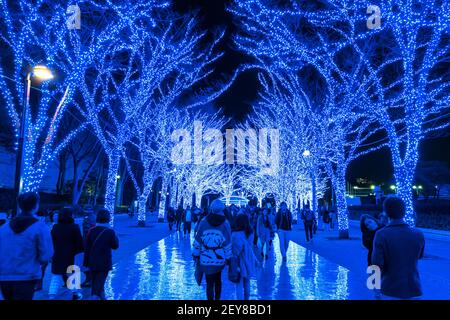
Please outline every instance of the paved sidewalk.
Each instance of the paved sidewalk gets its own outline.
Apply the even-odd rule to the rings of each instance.
[[[119,239],[119,249],[113,252],[113,263],[115,264],[122,260],[134,255],[141,250],[156,242],[170,234],[167,223],[157,223],[157,216],[147,216],[147,227],[137,227],[137,217],[131,218],[127,215],[117,215],[115,218],[115,230]],[[62,288],[63,283],[60,276],[51,274],[51,265],[49,265],[44,276],[44,289],[36,293],[34,299],[39,300],[55,299],[56,300],[68,300],[72,298],[72,294],[69,290]],[[81,292],[83,295],[84,299],[90,297],[90,289],[82,289]],[[76,256],[76,264],[81,266],[83,259],[83,253]],[[82,219],[75,220],[81,227]]]
[[[179,233],[174,233],[142,250],[133,257],[121,261],[115,265],[113,271],[107,281],[106,292],[108,299],[129,300],[176,300],[183,299],[202,300],[206,299],[204,279],[201,286],[197,285],[194,276],[194,265],[192,259],[191,245],[193,238],[183,238]],[[329,261],[318,255],[292,242],[289,249],[286,263],[282,261],[277,238],[274,239],[274,247],[269,254],[269,259],[264,261],[257,275],[250,283],[250,299],[255,300],[311,300],[315,299],[328,300],[334,300],[355,299],[365,293],[361,293],[361,286],[351,281],[351,272],[345,268]],[[232,300],[236,298],[235,285],[227,279],[227,266],[222,274],[222,300]],[[368,299],[370,295],[363,296]]]
[[[258,273],[257,277],[251,281],[251,299],[337,299],[374,299],[373,292],[366,287],[367,276],[366,271],[367,251],[362,245],[359,226],[352,221],[350,231],[350,239],[344,240],[338,239],[337,231],[326,232],[319,230],[312,242],[306,243],[302,225],[295,225],[291,237],[292,241],[288,253],[288,263],[282,263],[277,236],[274,241],[274,248]],[[141,300],[148,299],[205,299],[205,284],[198,286],[195,281],[191,250],[192,238],[183,238],[179,233],[169,232],[167,223],[158,223],[155,216],[149,217],[148,227],[138,228],[136,219],[123,215],[116,217],[115,229],[119,237],[120,247],[113,255],[114,268],[106,283],[106,294],[109,299]],[[437,240],[433,234],[425,233],[426,241],[425,257],[419,264],[424,292],[423,299],[450,299],[450,242],[441,236]],[[61,288],[62,282],[59,276],[52,276],[49,265],[44,280],[44,289],[34,295],[37,300],[53,298],[59,300],[71,299],[71,291]],[[223,299],[235,299],[235,286],[227,280],[227,269],[222,273],[223,283]],[[89,298],[89,289],[82,289],[84,299]],[[82,255],[78,255],[76,263],[81,265]]]

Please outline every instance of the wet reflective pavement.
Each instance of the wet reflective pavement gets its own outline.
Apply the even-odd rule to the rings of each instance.
[[[184,299],[201,300],[205,299],[205,280],[199,287],[194,279],[194,266],[191,253],[191,247],[192,239],[183,239],[181,235],[174,233],[167,237],[138,252],[130,258],[122,260],[116,264],[107,281],[105,288],[107,298],[117,300],[142,300],[159,299],[163,300]],[[250,281],[251,293],[250,299],[284,300],[327,299],[368,299],[372,297],[364,287],[366,281],[356,280],[351,280],[351,273],[348,269],[331,262],[303,247],[291,242],[288,253],[287,262],[283,263],[278,245],[278,237],[274,241],[274,248],[269,254],[269,259],[264,262],[256,278]],[[227,267],[222,274],[223,282],[222,299],[231,300],[236,298],[235,285],[227,280]]]

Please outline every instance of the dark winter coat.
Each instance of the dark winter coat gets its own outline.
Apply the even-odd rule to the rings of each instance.
[[[99,224],[88,232],[84,258],[84,265],[93,271],[108,271],[112,269],[112,250],[119,248],[119,241],[114,231],[106,226]]]
[[[184,215],[184,210],[182,208],[178,208],[176,211],[176,213],[175,217],[176,221],[182,221],[182,219]]]
[[[275,218],[275,225],[276,223],[278,229],[283,230],[289,231],[292,230],[292,215],[290,211],[288,210],[284,213],[281,212],[281,210],[279,210]]]
[[[424,253],[425,241],[423,233],[419,230],[411,227],[401,220],[393,220],[387,226],[376,232],[374,242],[372,257],[372,263],[381,269],[381,293],[385,295],[405,299],[422,295],[422,291],[418,267],[418,260],[423,258]]]
[[[175,221],[175,212],[173,208],[169,208],[168,210],[167,219],[168,222],[171,223]]]
[[[83,240],[79,226],[74,223],[59,223],[54,225],[51,231],[52,239],[53,241],[54,253],[52,261],[52,273],[62,275],[67,273],[67,268],[72,265],[74,265],[75,260],[75,256],[79,253],[83,252]]]
[[[307,224],[311,224],[315,223],[315,217],[314,213],[311,209],[307,208],[306,208],[302,210],[302,218],[303,222]]]

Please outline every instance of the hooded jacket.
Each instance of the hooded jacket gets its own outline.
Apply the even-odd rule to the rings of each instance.
[[[41,265],[49,262],[53,254],[53,247],[49,228],[45,224],[34,217],[29,215],[22,215],[13,219],[8,223],[0,227],[0,281],[16,281],[39,280],[42,276]]]
[[[223,214],[215,214],[211,213],[204,219],[200,222],[195,237],[193,245],[193,257],[199,257],[202,270],[206,274],[213,274],[221,271],[225,266],[227,261],[231,256],[231,228],[229,223]]]

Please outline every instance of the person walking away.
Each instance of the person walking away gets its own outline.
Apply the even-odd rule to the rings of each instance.
[[[205,275],[206,279],[206,291],[208,300],[220,300],[222,287],[221,273],[231,256],[231,227],[224,214],[225,206],[218,198],[210,204],[210,214],[200,222],[193,244],[193,257],[199,264],[201,269]]]
[[[173,207],[169,207],[167,213],[167,219],[169,227],[169,231],[172,231],[174,222],[175,222],[175,211]]]
[[[184,211],[180,204],[176,212],[176,228],[179,233],[181,230],[181,224],[184,213]]]
[[[91,287],[91,293],[94,298],[105,300],[104,286],[109,272],[112,268],[112,250],[118,249],[119,245],[119,241],[114,231],[110,227],[110,214],[108,210],[104,209],[100,209],[97,214],[96,222],[97,222],[96,226],[89,231],[86,243],[84,259],[84,265],[89,268],[92,280]]]
[[[309,205],[305,205],[305,206],[302,212],[302,219],[304,223],[305,232],[306,236],[306,241],[308,242],[313,239],[313,229],[315,222],[315,218],[314,214],[311,209],[310,211]]]
[[[364,247],[368,249],[368,253],[367,258],[368,266],[372,265],[371,259],[373,250],[373,245],[376,232],[383,227],[378,221],[378,220],[367,214],[361,215],[360,223],[360,227],[362,234],[362,242]]]
[[[386,213],[387,212],[381,211],[383,212],[380,212],[377,218],[379,222],[382,226],[386,226],[389,222],[389,219]]]
[[[47,225],[35,217],[40,202],[39,195],[34,192],[27,192],[18,196],[18,205],[20,209],[19,215],[15,217],[0,228],[0,289],[5,300],[32,300],[37,282],[42,278],[42,271],[41,266],[48,263],[53,255],[53,248],[50,231]]]
[[[82,224],[83,246],[84,247],[86,246],[87,236],[88,232],[93,228],[95,227],[96,223],[96,216],[93,210],[90,210],[85,213]],[[85,275],[85,280],[80,286],[84,288],[91,287],[91,276],[88,268],[87,268],[83,266],[83,272]]]
[[[290,237],[290,233],[292,229],[292,216],[291,212],[287,209],[287,205],[284,201],[280,204],[280,208],[277,214],[275,219],[275,223],[277,227],[279,240],[280,244],[280,251],[284,262],[287,260],[287,252],[289,245]]]
[[[329,213],[329,224],[330,230],[334,230],[334,212],[332,210],[328,210],[327,208],[327,210]]]
[[[269,243],[271,239],[271,234],[272,228],[269,216],[269,210],[268,208],[264,208],[261,212],[257,222],[257,229],[256,229],[258,236],[260,244],[260,252],[262,257],[266,259],[268,259],[268,255],[270,248],[270,247]]]
[[[381,293],[383,298],[411,299],[422,295],[422,291],[420,278],[418,270],[418,260],[424,257],[424,253],[425,241],[423,233],[419,230],[410,226],[404,221],[405,209],[405,204],[403,200],[396,196],[388,196],[383,203],[384,211],[389,219],[389,224],[375,233],[372,257],[372,264],[378,266],[381,271]]]
[[[235,223],[231,238],[232,246],[232,254],[238,262],[240,274],[239,283],[236,283],[236,296],[238,300],[249,300],[250,294],[250,278],[256,275],[256,270],[258,263],[257,257],[255,257],[251,240],[252,230],[248,216],[245,214],[237,214],[234,221]]]
[[[191,206],[187,206],[183,218],[184,236],[186,236],[187,235],[189,239],[189,237],[191,232],[192,218],[192,211],[190,207]]]
[[[51,231],[54,249],[54,252],[51,269],[53,274],[61,276],[66,287],[68,278],[71,272],[67,269],[75,264],[75,257],[78,253],[82,253],[84,249],[83,240],[79,226],[74,222],[72,208],[63,208],[60,213],[58,219],[58,223],[54,225]],[[82,296],[74,290],[72,300],[80,300]]]

